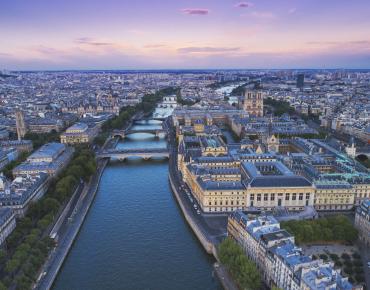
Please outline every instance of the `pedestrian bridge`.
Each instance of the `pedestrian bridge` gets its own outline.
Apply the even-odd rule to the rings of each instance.
[[[140,157],[144,159],[148,159],[158,157],[164,158],[168,158],[169,156],[169,152],[167,148],[136,148],[132,149],[112,149],[104,150],[97,154],[97,158],[112,158],[116,159],[123,160],[130,157]]]
[[[156,129],[134,129],[118,130],[114,130],[112,133],[112,137],[119,137],[123,139],[124,139],[127,135],[137,133],[145,133],[154,135],[155,137],[159,137],[162,135],[166,135],[167,133],[164,129],[160,128]]]

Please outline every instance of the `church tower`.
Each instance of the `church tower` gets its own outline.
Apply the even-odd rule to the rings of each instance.
[[[263,116],[263,100],[264,94],[261,90],[257,89],[246,89],[245,91],[243,108],[250,116],[261,117]]]
[[[15,114],[16,120],[16,125],[18,140],[21,140],[25,135],[27,131],[26,124],[24,119],[24,115],[22,111],[21,110],[17,110]]]

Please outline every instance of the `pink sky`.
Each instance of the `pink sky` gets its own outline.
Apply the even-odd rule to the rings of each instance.
[[[209,68],[342,68],[370,68],[370,1],[314,0],[269,0],[248,1],[214,0],[193,1],[189,0],[137,0],[133,1],[105,0],[63,0],[50,1],[42,0],[13,0],[0,2],[0,69],[114,69]]]

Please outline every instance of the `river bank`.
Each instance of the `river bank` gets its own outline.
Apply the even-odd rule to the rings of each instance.
[[[127,289],[137,290],[146,289],[176,289],[185,290],[190,289],[209,290],[222,289],[216,277],[212,274],[213,270],[212,266],[214,259],[205,252],[181,215],[168,181],[168,161],[163,159],[143,160],[139,158],[130,158],[124,162],[114,161],[110,162],[104,171],[96,197],[83,225],[65,261],[53,286],[55,290],[76,289],[103,290],[122,289],[122,285]],[[155,138],[150,134],[136,133],[128,136],[117,144],[117,148],[166,148],[167,144],[166,140],[162,138]],[[160,123],[156,121],[145,121],[135,122],[133,129],[140,129],[145,130],[149,127],[158,127]]]
[[[51,288],[57,276],[60,269],[72,246],[74,241],[78,234],[94,199],[97,191],[102,174],[109,160],[104,160],[99,164],[96,172],[88,184],[86,184],[75,206],[71,215],[64,214],[64,219],[63,223],[69,223],[63,235],[58,237],[58,244],[49,256],[49,257],[42,270],[42,277],[35,286],[35,289],[43,290],[47,290]],[[57,230],[55,233],[58,234]]]

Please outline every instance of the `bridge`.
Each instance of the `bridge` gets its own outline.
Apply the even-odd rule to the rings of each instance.
[[[130,134],[139,133],[146,133],[154,135],[155,137],[159,137],[161,135],[167,135],[167,132],[163,129],[159,128],[157,129],[134,129],[118,130],[114,130],[112,133],[112,137],[119,137],[123,139],[128,135]]]
[[[356,157],[360,157],[358,156],[363,155],[366,156],[369,160],[370,158],[370,147],[362,147],[364,148],[359,148],[356,153]]]
[[[137,118],[135,118],[134,121],[140,121],[144,120],[145,121],[154,120],[159,121],[163,121],[167,119],[167,117],[141,117],[141,118],[139,117]]]
[[[140,157],[146,160],[154,157],[169,158],[169,152],[167,148],[135,148],[133,149],[110,149],[104,150],[98,153],[96,156],[101,159],[102,158],[113,158],[121,160],[123,160],[130,157]]]

